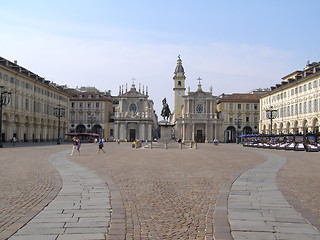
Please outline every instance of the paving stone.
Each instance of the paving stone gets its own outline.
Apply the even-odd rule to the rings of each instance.
[[[87,239],[89,234],[93,234],[93,238],[101,239],[105,239],[104,235],[106,234],[109,225],[111,213],[110,204],[110,193],[107,187],[100,178],[86,169],[78,165],[67,160],[65,152],[52,155],[49,159],[52,164],[60,172],[62,179],[62,189],[55,199],[24,227],[17,232],[10,240],[19,237],[24,237],[30,235],[55,235],[55,239],[64,239],[63,236],[66,235],[66,239]],[[99,184],[99,189],[90,193],[87,189],[95,189],[95,184]],[[89,211],[90,208],[95,209],[95,211]],[[100,236],[95,233],[102,233]]]
[[[267,161],[243,173],[233,184],[230,191],[228,206],[231,231],[235,240],[244,239],[276,239],[277,233],[308,235],[320,236],[320,232],[314,227],[306,222],[306,220],[290,206],[278,189],[276,181],[276,174],[282,166],[286,163],[286,159],[282,157],[275,157],[273,153],[260,152],[269,158]],[[256,207],[251,209],[245,206],[249,203]],[[254,188],[250,188],[250,192],[244,189],[248,186],[255,186]],[[288,237],[289,235],[285,236],[284,234],[280,237]],[[294,227],[300,224],[302,224],[298,227]]]

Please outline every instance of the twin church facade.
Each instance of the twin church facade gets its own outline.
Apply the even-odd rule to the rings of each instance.
[[[107,92],[101,92],[93,87],[75,89],[57,85],[18,65],[16,61],[12,62],[0,57],[0,86],[12,93],[10,102],[8,106],[3,106],[1,135],[3,141],[9,141],[14,137],[22,141],[56,141],[60,132],[60,137],[73,132],[97,133],[104,138],[132,141],[136,139],[150,140],[159,137],[158,120],[153,101],[149,99],[148,88],[139,84],[138,88],[133,82],[132,87],[120,86],[118,96],[112,96]],[[174,126],[172,137],[183,141],[212,142],[216,139],[225,142],[226,133],[224,122],[217,108],[217,97],[212,95],[212,87],[207,91],[203,91],[200,80],[196,91],[190,91],[190,87],[186,88],[186,78],[181,59],[179,55],[173,78],[174,105],[169,103],[173,113],[169,121]],[[59,109],[64,110],[60,117],[55,113]]]

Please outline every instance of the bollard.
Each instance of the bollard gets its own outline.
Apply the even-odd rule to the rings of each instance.
[[[153,147],[153,142],[151,140],[150,145],[150,149],[154,148]]]
[[[190,148],[194,147],[193,146],[193,142],[191,140],[190,144]]]
[[[168,149],[167,142],[165,142],[165,149]]]

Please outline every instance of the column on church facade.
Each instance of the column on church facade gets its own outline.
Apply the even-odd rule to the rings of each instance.
[[[191,124],[191,132],[192,130],[191,135],[191,140],[193,140],[194,142],[195,138],[194,140],[195,132],[195,124]]]
[[[114,127],[114,137],[116,140],[119,139],[119,124],[115,122]]]
[[[152,141],[152,124],[150,124],[152,123],[148,124],[147,137],[147,139]]]
[[[208,140],[208,124],[207,123],[203,124],[205,125],[205,141],[207,144]]]
[[[182,138],[183,142],[185,140],[186,128],[185,130],[186,126],[185,123],[182,123],[182,136],[181,134]]]
[[[126,132],[126,124],[122,123],[120,123],[120,127],[119,132],[120,138],[121,140],[125,140],[127,138],[126,135],[127,135]]]
[[[145,130],[145,123],[142,123],[140,124],[139,125],[140,130],[139,128],[140,135],[140,139],[144,139],[145,140],[146,139]]]

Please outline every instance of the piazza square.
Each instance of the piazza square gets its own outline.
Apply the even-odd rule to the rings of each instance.
[[[12,0],[1,3],[0,14],[0,174],[0,240],[282,240],[320,240],[320,53],[318,49],[320,34],[315,25],[318,21],[320,2],[316,0],[218,1],[163,0],[159,1],[125,1],[83,0],[29,1]]]

